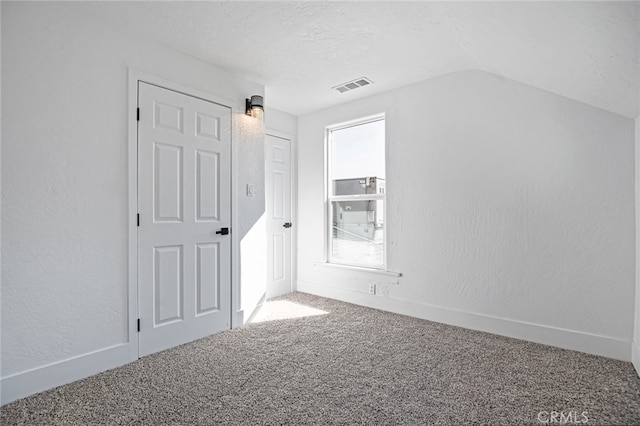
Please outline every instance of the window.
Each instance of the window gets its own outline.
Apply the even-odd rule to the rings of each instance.
[[[385,190],[385,123],[383,115],[328,129],[327,181],[328,197],[328,249],[327,260],[331,263],[381,269],[385,269],[385,238],[384,234]]]

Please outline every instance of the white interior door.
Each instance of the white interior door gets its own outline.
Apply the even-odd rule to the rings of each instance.
[[[146,83],[138,82],[139,121],[138,126],[138,282],[140,327],[139,342],[139,355],[143,356],[207,336],[230,328],[231,266],[230,258],[231,243],[230,236],[220,229],[230,227],[231,219],[230,195],[231,109],[224,106]]]
[[[265,138],[266,184],[267,240],[267,297],[270,298],[291,292],[292,250],[291,196],[291,140],[266,134]]]

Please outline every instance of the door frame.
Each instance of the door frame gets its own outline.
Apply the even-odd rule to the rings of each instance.
[[[293,225],[291,229],[291,253],[290,266],[291,284],[290,288],[293,293],[297,290],[297,239],[298,234],[297,230],[299,225],[297,220],[298,216],[297,205],[297,173],[297,142],[294,136],[290,134],[268,129],[265,129],[265,135],[288,140],[290,141],[290,156],[289,160],[290,164],[290,186],[291,194],[290,201],[291,221]],[[265,197],[268,196],[265,189]]]
[[[231,171],[231,207],[231,229],[237,228],[238,220],[237,197],[233,195],[237,184],[237,145],[234,141],[235,133],[235,114],[238,109],[237,105],[231,101],[201,90],[194,89],[132,68],[128,68],[128,108],[127,113],[128,125],[128,212],[128,265],[127,330],[129,350],[129,361],[136,361],[139,357],[139,338],[137,329],[138,309],[138,257],[137,218],[138,208],[137,204],[138,196],[138,152],[137,145],[138,141],[137,122],[138,94],[138,82],[140,81],[211,102],[230,108],[231,112]],[[231,254],[230,274],[231,278],[230,321],[231,328],[238,327],[235,308],[238,295],[237,269],[239,256],[236,255],[236,247],[239,247],[237,233],[231,232]]]

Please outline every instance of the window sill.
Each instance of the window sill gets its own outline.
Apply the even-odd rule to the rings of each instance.
[[[313,266],[341,269],[357,272],[361,272],[380,275],[393,278],[398,278],[402,276],[402,273],[391,271],[379,269],[347,265],[325,262],[316,262]]]

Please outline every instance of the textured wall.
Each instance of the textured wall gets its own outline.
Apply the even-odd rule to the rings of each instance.
[[[238,235],[244,236],[264,211],[264,200],[259,196],[250,199],[245,196],[244,183],[253,182],[262,194],[264,179],[264,158],[262,129],[242,114],[245,96],[263,93],[263,87],[186,56],[110,29],[77,13],[73,3],[2,3],[2,140],[2,316],[2,375],[6,376],[122,343],[126,340],[127,302],[127,146],[127,120],[128,66],[234,102],[238,112],[234,118],[234,143],[239,146],[238,167],[233,171],[238,183],[234,196],[240,219]]]
[[[266,231],[263,218],[265,209],[264,186],[264,123],[259,119],[245,115],[242,109],[236,116],[237,130],[235,134],[245,135],[244,140],[237,140],[237,160],[241,166],[236,171],[238,184],[234,194],[237,201],[234,205],[239,217],[239,228],[233,231],[240,244],[234,248],[234,253],[240,261],[235,272],[241,283],[237,296],[235,308],[239,315],[233,326],[244,324],[250,316],[266,292],[266,283],[265,278],[266,268],[265,235]],[[252,197],[248,197],[246,190],[247,184],[254,184],[256,194]],[[263,93],[255,91],[247,94],[246,96]]]
[[[0,237],[0,307],[1,309],[2,293],[2,269],[1,265],[2,253],[2,240]],[[0,188],[1,190],[2,162],[1,158],[2,146],[2,130],[1,119],[0,121]],[[0,47],[2,40],[2,8],[0,3]],[[2,343],[0,337],[0,367],[2,364]],[[0,234],[1,236],[2,222],[2,210],[0,207]],[[2,59],[0,54],[0,83],[2,80],[1,76],[2,64]],[[2,317],[0,311],[0,330],[2,330]],[[0,100],[2,99],[2,94],[1,83],[0,86]],[[2,392],[0,386],[0,401],[2,401]],[[0,117],[2,117],[1,109],[2,102],[0,101]]]
[[[294,139],[297,134],[297,117],[286,112],[271,108],[270,109],[267,105],[265,113],[265,129],[282,133],[288,135]],[[268,104],[270,98],[266,97],[266,103]]]
[[[634,327],[634,337],[633,339],[634,345],[632,349],[632,359],[637,372],[640,374],[640,231],[640,141],[640,115],[635,121],[635,201],[635,227],[636,247],[635,260],[636,264],[635,289],[635,304]],[[640,101],[640,92],[639,99]]]
[[[468,71],[440,77],[380,95],[299,118],[299,229],[298,288],[320,285],[367,293],[365,288],[345,272],[324,273],[314,263],[323,261],[323,184],[324,126],[384,111],[387,119],[388,269],[403,273],[400,284],[389,286],[387,298],[446,308],[452,312],[473,313],[631,341],[633,324],[634,264],[634,189],[633,120],[484,72]]]

